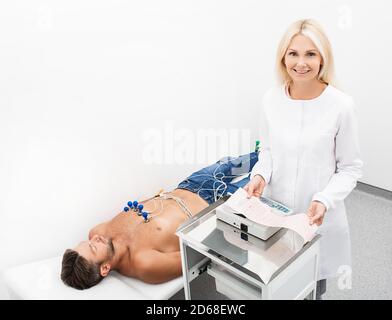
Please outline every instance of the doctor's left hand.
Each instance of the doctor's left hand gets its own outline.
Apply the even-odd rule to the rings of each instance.
[[[307,214],[309,217],[309,225],[313,225],[315,222],[317,226],[320,226],[323,222],[324,216],[326,212],[326,208],[324,204],[318,201],[312,201],[310,206],[307,212]]]

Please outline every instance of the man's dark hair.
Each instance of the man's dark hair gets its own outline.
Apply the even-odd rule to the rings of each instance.
[[[67,249],[63,255],[61,277],[62,281],[69,286],[81,290],[89,288],[99,283],[103,278],[100,273],[100,264],[90,262],[74,250]]]

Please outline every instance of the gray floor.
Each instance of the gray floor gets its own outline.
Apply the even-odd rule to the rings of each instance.
[[[322,297],[326,300],[375,299],[392,299],[392,197],[392,193],[371,187],[363,184],[359,184],[346,200],[346,205],[351,233],[353,266],[352,283],[351,289],[339,290],[337,280],[330,280],[327,284],[327,293]],[[214,300],[228,298],[215,292],[215,285],[213,279],[205,273],[192,282],[191,290],[193,299],[209,299]],[[172,297],[172,299],[184,299],[183,290]]]

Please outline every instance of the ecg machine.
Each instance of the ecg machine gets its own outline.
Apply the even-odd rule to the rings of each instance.
[[[254,222],[248,219],[243,215],[239,213],[230,210],[224,206],[219,206],[216,210],[217,219],[221,220],[245,232],[263,240],[267,240],[277,232],[282,228],[265,226]],[[287,215],[292,214],[293,210],[282,204],[276,201],[266,197],[260,197],[260,201],[269,207],[270,207],[273,212],[282,215]],[[247,235],[243,233],[243,237],[247,237]]]
[[[273,228],[257,225],[249,220],[233,212],[227,212],[228,207],[223,204],[230,197],[226,196],[212,204],[185,222],[177,229],[176,234],[179,238],[182,264],[185,299],[191,299],[191,281],[206,271],[215,282],[216,290],[231,299],[314,299],[318,276],[319,242],[320,235],[316,235],[312,240],[304,244],[303,238],[294,231],[284,228]],[[291,213],[290,209],[270,199],[261,200],[272,205],[273,210],[278,210],[283,214]]]

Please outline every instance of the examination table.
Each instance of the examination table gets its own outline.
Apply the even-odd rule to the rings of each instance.
[[[101,281],[98,285],[86,290],[79,290],[66,286],[60,278],[62,257],[58,257],[49,259],[17,266],[5,270],[2,275],[11,299],[31,299],[38,300],[45,299],[59,300],[64,299],[81,300],[85,299],[92,300],[103,300],[116,299],[137,300],[154,299],[161,300],[168,299],[183,288],[183,281],[182,277],[160,284],[148,284],[136,279],[123,276],[115,271],[111,272],[109,276]]]

